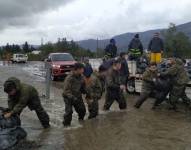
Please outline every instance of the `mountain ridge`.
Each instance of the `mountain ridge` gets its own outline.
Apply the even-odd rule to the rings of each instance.
[[[134,36],[134,35],[138,33],[143,44],[145,50],[146,49],[147,49],[150,39],[152,38],[154,33],[157,32],[165,31],[167,29],[165,28],[161,29],[148,30],[143,32],[129,32],[120,34],[113,37],[116,41],[119,51],[126,51],[131,40]],[[90,49],[92,51],[96,51],[97,47],[97,40],[95,39],[87,39],[89,40],[85,40],[77,41],[77,42],[80,46],[86,49]],[[177,25],[177,31],[180,31],[184,33],[191,38],[191,22],[187,22],[189,23],[180,24],[182,25]],[[98,40],[98,48],[104,49],[107,44],[109,43],[109,39]]]

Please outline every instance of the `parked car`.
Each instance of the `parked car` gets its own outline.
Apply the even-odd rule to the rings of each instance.
[[[51,72],[51,79],[54,81],[58,79],[58,77],[63,77],[70,73],[73,69],[74,65],[76,62],[72,55],[69,53],[50,53],[48,57],[47,61],[50,66]]]
[[[13,54],[12,60],[11,58],[12,63],[26,63],[28,60],[28,56],[25,54]]]

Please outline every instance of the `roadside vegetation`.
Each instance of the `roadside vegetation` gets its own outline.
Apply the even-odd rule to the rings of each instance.
[[[77,60],[82,58],[85,57],[94,58],[98,58],[103,57],[104,53],[103,49],[98,48],[96,52],[93,52],[90,50],[85,49],[81,47],[76,43],[73,41],[69,41],[68,42],[66,38],[58,38],[57,42],[53,43],[49,42],[43,45],[42,45],[37,49],[34,47],[28,44],[28,42],[25,42],[22,46],[15,44],[10,45],[8,42],[6,46],[4,46],[0,47],[0,56],[1,60],[5,60],[12,56],[12,54],[17,53],[21,53],[28,54],[29,60],[30,61],[39,61],[43,60],[47,57],[49,53],[60,52],[67,52],[72,54]],[[164,42],[165,48],[165,49],[164,53],[165,57],[176,56],[184,58],[191,58],[191,41],[188,36],[183,33],[178,31],[175,24],[171,23],[170,22],[169,28],[161,33],[164,39],[165,43]],[[39,50],[41,52],[38,54],[34,54],[31,52],[35,50]]]

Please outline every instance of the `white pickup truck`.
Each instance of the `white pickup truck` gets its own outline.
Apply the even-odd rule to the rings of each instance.
[[[13,54],[13,56],[11,60],[13,63],[27,63],[28,59],[28,56],[25,54]]]

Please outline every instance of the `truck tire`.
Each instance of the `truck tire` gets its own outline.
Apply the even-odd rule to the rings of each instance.
[[[135,94],[136,93],[135,84],[135,80],[133,77],[131,80],[130,78],[127,82],[127,87],[126,85],[127,89],[127,92],[130,94]]]

